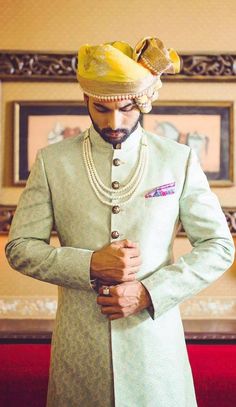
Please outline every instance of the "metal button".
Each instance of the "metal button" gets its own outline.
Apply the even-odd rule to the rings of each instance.
[[[113,165],[115,166],[119,166],[121,163],[120,159],[116,158],[114,159],[113,160]]]
[[[121,149],[121,143],[119,143],[115,145],[114,148],[117,149]]]
[[[119,189],[120,185],[118,181],[113,181],[112,184],[112,188],[115,189]]]
[[[117,231],[112,231],[111,236],[113,239],[117,239],[119,236],[119,232]]]
[[[120,211],[120,207],[117,205],[116,205],[112,207],[112,210],[113,214],[118,214]]]

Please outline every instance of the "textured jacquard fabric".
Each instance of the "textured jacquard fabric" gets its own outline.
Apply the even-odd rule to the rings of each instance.
[[[234,247],[226,222],[216,198],[211,192],[195,156],[187,146],[147,133],[149,160],[145,176],[132,202],[116,213],[98,201],[89,183],[83,162],[82,151],[83,134],[45,148],[39,154],[25,190],[20,200],[12,226],[6,253],[12,267],[29,276],[59,285],[58,307],[54,332],[47,407],[196,407],[196,401],[178,305],[182,301],[198,292],[221,275],[232,264]],[[137,276],[149,291],[155,312],[151,315],[145,310],[136,315],[109,323],[96,303],[96,292],[91,288],[89,269],[92,252],[112,242],[111,231],[118,231],[121,239],[126,238],[139,243],[143,263]],[[142,128],[131,135],[119,150],[115,150],[91,128],[92,153],[97,170],[104,183],[109,187],[114,180],[124,184],[129,180],[138,158]],[[194,251],[173,262],[173,241],[180,221],[182,221]],[[56,227],[62,248],[55,248],[48,244],[53,223]],[[147,198],[149,191],[157,190],[163,192]],[[117,157],[122,163],[118,166],[112,164]],[[167,193],[169,184],[172,185],[172,193]]]

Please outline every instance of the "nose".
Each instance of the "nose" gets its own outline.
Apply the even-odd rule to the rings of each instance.
[[[115,110],[111,112],[110,113],[108,120],[108,126],[113,130],[114,130],[118,129],[122,127],[122,115],[120,111],[119,110]]]

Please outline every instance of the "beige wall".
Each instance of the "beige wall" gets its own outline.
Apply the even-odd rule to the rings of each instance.
[[[236,2],[228,0],[224,2],[208,0],[192,1],[180,0],[176,1],[136,0],[101,0],[97,1],[67,0],[42,0],[38,3],[33,0],[0,0],[0,49],[11,50],[21,50],[76,51],[82,43],[98,43],[117,39],[127,41],[134,45],[142,36],[155,35],[163,39],[167,46],[176,48],[180,52],[194,53],[201,52],[235,52],[236,26]],[[16,204],[22,189],[11,186],[12,160],[12,123],[11,102],[19,100],[80,100],[82,95],[77,83],[39,83],[3,82],[2,86],[1,99],[1,113],[2,117],[0,145],[1,149],[1,177],[0,204]],[[234,83],[165,83],[160,93],[160,100],[227,101],[236,101],[236,82]],[[51,285],[30,279],[15,272],[8,267],[3,252],[6,236],[0,236],[0,267],[1,273],[0,298],[54,297],[57,289]],[[236,269],[232,268],[218,281],[198,296],[198,298],[215,298],[226,299],[225,304],[236,317]],[[213,188],[223,206],[236,206],[236,186],[226,188]],[[189,243],[184,239],[178,238],[175,244],[175,255],[177,256],[190,249]]]
[[[144,36],[151,35],[157,35],[165,40],[166,44],[182,51],[235,51],[235,27],[236,5],[234,0],[200,0],[196,1],[186,0],[115,0],[50,0],[35,1],[31,0],[0,0],[1,11],[0,24],[2,48],[6,49],[35,50],[75,50],[82,44],[88,42],[97,43],[118,39],[134,43]]]

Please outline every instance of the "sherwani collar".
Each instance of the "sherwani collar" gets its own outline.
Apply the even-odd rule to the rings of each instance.
[[[127,139],[127,140],[122,143],[121,144],[121,148],[117,151],[129,151],[135,149],[137,149],[140,145],[141,138],[142,136],[142,132],[143,130],[140,124],[141,123],[138,123],[138,127],[136,129]],[[116,151],[112,145],[104,140],[103,139],[98,132],[94,129],[93,125],[92,124],[87,134],[90,136],[90,140],[93,148],[104,149]]]

